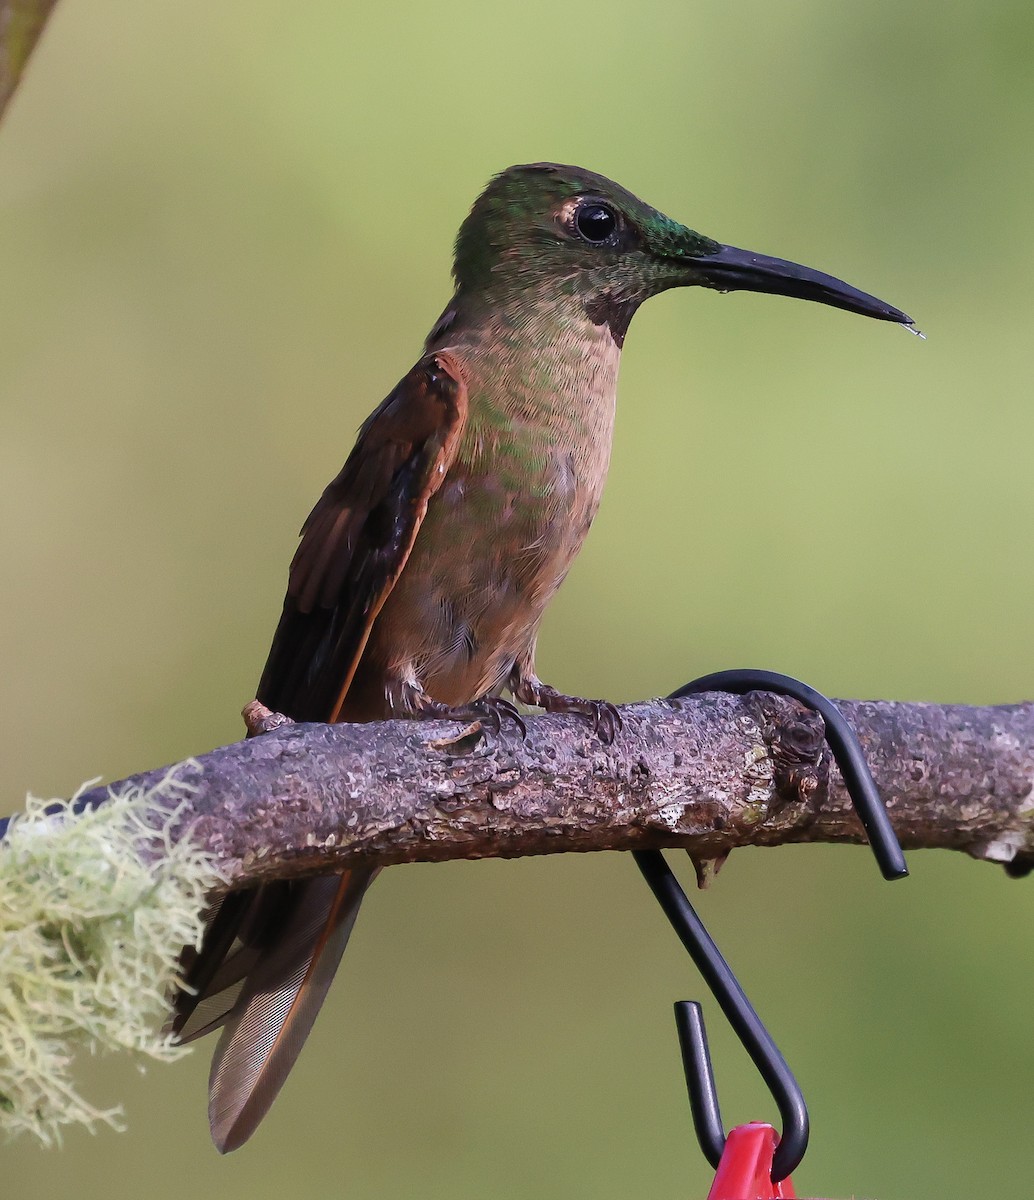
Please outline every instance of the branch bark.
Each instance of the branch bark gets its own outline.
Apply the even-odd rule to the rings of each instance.
[[[20,80],[25,68],[57,0],[0,0],[0,118],[3,113]]]
[[[510,727],[497,736],[459,735],[455,723],[398,721],[361,725],[294,725],[212,751],[192,761],[131,777],[112,787],[152,786],[171,771],[192,790],[180,826],[221,859],[230,888],[353,865],[584,851],[685,847],[698,862],[720,860],[736,846],[812,842],[861,842],[864,837],[823,737],[823,720],[793,700],[760,692],[741,697],[716,693],[679,701],[656,700],[622,708],[624,727],[612,746],[603,746],[577,718],[545,716],[529,719],[526,740]],[[979,708],[883,702],[840,702],[845,715],[857,731],[903,846],[951,848],[1025,874],[1034,864],[1034,704]],[[83,800],[102,800],[108,789],[96,789]]]

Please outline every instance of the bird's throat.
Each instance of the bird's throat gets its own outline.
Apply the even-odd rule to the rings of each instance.
[[[606,475],[612,437],[621,340],[598,312],[589,313],[582,297],[567,292],[560,286],[544,284],[536,291],[481,297],[477,303],[459,294],[446,312],[448,323],[439,322],[428,341],[428,349],[447,349],[458,356],[466,376],[471,416],[460,457],[476,456],[488,437],[505,452],[497,467],[505,470],[507,457],[548,457],[560,452],[573,455],[581,474]]]

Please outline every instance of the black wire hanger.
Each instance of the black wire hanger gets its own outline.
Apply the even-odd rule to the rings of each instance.
[[[871,849],[885,878],[891,880],[908,876],[906,861],[856,734],[838,707],[828,698],[800,680],[776,672],[754,669],[736,669],[713,673],[694,679],[670,695],[670,700],[715,690],[742,695],[752,691],[765,691],[792,697],[821,715],[825,724],[825,735],[856,812],[869,839]]]
[[[803,1158],[809,1139],[809,1117],[801,1089],[782,1055],[682,889],[660,851],[632,851],[636,863],[770,1091],[783,1122],[773,1164],[772,1178],[775,1183],[791,1174]],[[717,1169],[726,1142],[701,1009],[697,1002],[681,1001],[674,1006],[695,1129],[704,1156]]]
[[[809,1139],[809,1118],[801,1089],[779,1050],[679,884],[660,851],[632,851],[638,867],[770,1091],[783,1123],[772,1165],[772,1180],[774,1184],[788,1177],[803,1159]],[[885,879],[905,878],[909,870],[855,732],[833,702],[803,682],[781,674],[758,670],[736,670],[709,674],[687,684],[671,695],[672,699],[718,690],[741,694],[756,690],[788,695],[820,713],[825,723],[827,740]],[[695,1130],[706,1159],[717,1169],[726,1143],[701,1007],[696,1002],[680,1001],[674,1006]]]

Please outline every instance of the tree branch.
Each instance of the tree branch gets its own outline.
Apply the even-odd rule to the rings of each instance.
[[[57,0],[0,0],[0,117],[14,92],[53,8]]]
[[[612,746],[603,746],[577,718],[546,716],[530,719],[524,741],[511,728],[496,736],[458,731],[455,723],[398,721],[361,725],[291,725],[173,767],[178,781],[193,788],[179,830],[191,827],[201,846],[218,855],[230,888],[348,866],[581,851],[684,847],[698,860],[720,859],[736,846],[810,842],[860,842],[864,838],[825,742],[821,718],[787,698],[754,692],[741,698],[722,694],[630,705],[621,710],[625,726]],[[876,702],[842,702],[842,708],[861,740],[903,846],[953,848],[1024,873],[1034,864],[1034,704],[981,708]],[[137,775],[112,787],[152,786],[169,772],[168,768]],[[97,789],[83,798],[101,800],[108,789]]]

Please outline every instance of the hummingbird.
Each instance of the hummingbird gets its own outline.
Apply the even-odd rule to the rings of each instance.
[[[510,167],[491,180],[462,224],[455,244],[453,296],[430,331],[422,356],[363,425],[343,469],[325,490],[302,528],[281,616],[257,691],[261,704],[296,721],[361,722],[395,718],[448,718],[524,724],[503,691],[522,704],[583,717],[606,743],[619,733],[618,711],[607,702],[568,695],[540,680],[535,669],[536,638],[545,609],[567,573],[597,512],[609,466],[620,356],[631,319],[643,300],[676,286],[755,291],[810,300],[915,329],[905,313],[831,276],[791,262],[721,244],[664,215],[605,177],[575,166],[541,163]],[[187,953],[172,1029],[183,1042],[222,1028],[211,1070],[209,1120],[218,1151],[233,1151],[252,1135],[285,1081],[322,1004],[375,870],[358,866],[342,874],[268,884],[227,896],[210,918],[200,951]]]

